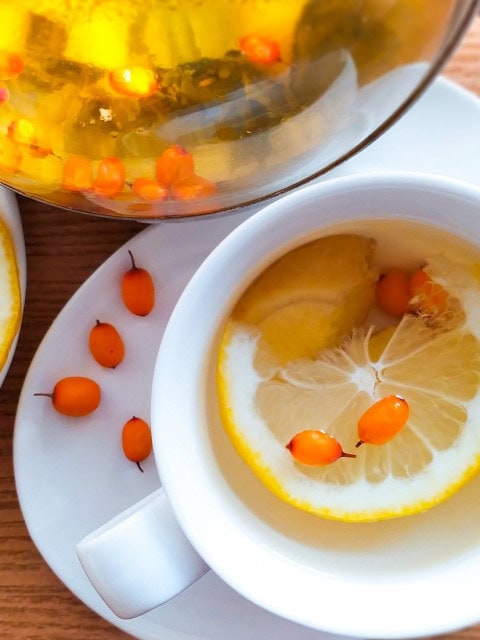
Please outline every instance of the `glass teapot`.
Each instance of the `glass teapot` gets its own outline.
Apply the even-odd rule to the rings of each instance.
[[[279,194],[324,173],[364,147],[398,118],[435,76],[459,40],[479,3],[463,0],[4,0],[0,1],[0,181],[20,193],[61,207],[106,216],[151,220],[226,212]]]

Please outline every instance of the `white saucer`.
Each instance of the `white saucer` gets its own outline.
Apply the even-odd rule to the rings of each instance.
[[[230,216],[150,226],[114,254],[76,293],[53,324],[39,348],[28,373],[20,399],[15,428],[14,459],[18,496],[29,532],[47,562],[67,587],[89,607],[119,628],[142,640],[262,640],[269,637],[278,640],[323,640],[334,636],[301,627],[270,614],[243,599],[211,572],[182,594],[156,610],[131,621],[120,620],[107,609],[87,580],[76,557],[75,546],[82,537],[157,487],[159,482],[152,458],[146,461],[143,474],[122,456],[119,433],[124,422],[134,414],[149,419],[150,386],[157,348],[167,319],[181,291],[196,268],[216,243],[248,214],[242,213]],[[440,173],[480,184],[480,99],[440,78],[407,114],[377,142],[329,175],[342,175],[358,171],[400,169]],[[73,422],[53,412],[48,398],[33,397],[35,392],[50,391],[57,378],[74,374],[92,376],[103,386],[104,394],[101,408],[90,417]],[[120,276],[130,266],[127,249],[131,249],[139,264],[152,272],[158,287],[158,302],[150,317],[140,318],[129,315],[120,302],[118,289]],[[114,323],[123,335],[127,346],[126,359],[114,370],[102,370],[90,357],[86,342],[88,333],[96,318]]]
[[[22,298],[22,308],[25,301],[27,271],[25,246],[20,214],[15,196],[12,191],[0,186],[0,216],[6,224],[10,232],[11,237],[16,257]],[[15,350],[18,340],[20,329],[20,323],[16,335],[13,341],[6,361],[4,365],[0,370],[0,386],[1,386],[8,372]]]

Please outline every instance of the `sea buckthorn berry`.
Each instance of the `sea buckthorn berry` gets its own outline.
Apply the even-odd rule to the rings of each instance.
[[[97,174],[93,184],[93,189],[96,194],[105,197],[112,197],[118,194],[124,189],[125,183],[126,172],[124,163],[118,158],[114,157],[108,157],[102,159],[98,165]]]
[[[393,269],[381,275],[376,285],[375,294],[377,303],[380,308],[391,316],[399,318],[409,311],[409,302],[411,297],[410,288],[409,275],[405,272],[397,269]]]
[[[332,436],[321,430],[304,430],[295,435],[286,446],[295,460],[302,464],[313,466],[322,466],[330,464],[342,457],[356,458],[354,454],[345,453],[337,440]]]
[[[9,90],[6,84],[2,82],[0,82],[0,106],[8,102],[10,95]]]
[[[146,270],[137,266],[133,254],[129,251],[131,262],[131,268],[123,276],[121,283],[121,291],[122,299],[127,309],[132,313],[139,316],[147,316],[152,310],[155,303],[155,288],[153,280],[149,272]]]
[[[152,450],[152,440],[150,426],[142,419],[134,416],[125,423],[122,429],[122,447],[124,454],[127,459],[136,463],[138,468],[143,472],[143,470],[140,464],[143,461],[149,456]]]
[[[158,85],[156,73],[152,69],[137,66],[129,68],[118,69],[111,72],[109,76],[109,81],[112,88],[119,94],[131,97],[140,98],[151,96],[157,91]]]
[[[434,282],[426,272],[422,269],[418,269],[411,275],[409,283],[411,302],[411,307],[415,310],[428,315],[433,315],[444,312],[448,305],[448,294],[442,286]]]
[[[110,323],[101,322],[97,320],[89,335],[89,349],[94,359],[102,366],[108,368],[115,368],[123,360],[125,352],[124,344],[122,339],[116,328]]]
[[[181,146],[174,145],[167,148],[163,153],[156,161],[156,177],[159,183],[165,187],[169,187],[178,182],[191,178],[194,174],[194,165],[193,156]]]
[[[88,191],[92,189],[93,185],[93,179],[92,166],[90,160],[82,156],[70,156],[65,160],[64,164],[62,182],[62,188],[69,191],[78,192]]]
[[[215,193],[216,191],[216,185],[213,183],[205,179],[195,175],[192,176],[192,177],[175,184],[172,187],[172,195],[178,200],[184,200],[182,201],[192,200],[201,197],[206,197]]]
[[[17,54],[9,52],[4,51],[0,51],[0,79],[12,79],[17,77],[23,72],[24,68],[24,64],[22,58]]]
[[[241,38],[239,44],[242,54],[249,60],[254,63],[268,65],[273,63],[279,61],[281,57],[279,43],[271,39],[257,35],[246,35]]]
[[[152,201],[160,201],[165,199],[168,195],[168,188],[162,185],[155,179],[147,177],[139,177],[132,183],[132,191],[142,199]]]
[[[359,440],[356,445],[358,447],[364,443],[380,445],[388,442],[404,427],[408,420],[409,416],[409,406],[407,402],[403,397],[396,395],[389,395],[376,402],[365,411],[358,421],[358,432]]]
[[[61,378],[55,385],[51,393],[35,393],[34,396],[42,396],[49,397],[55,410],[66,416],[73,417],[81,417],[90,414],[99,406],[101,398],[101,390],[99,384],[90,378],[79,376]]]

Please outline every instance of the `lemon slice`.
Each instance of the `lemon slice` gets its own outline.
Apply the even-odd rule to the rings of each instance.
[[[4,222],[0,219],[0,371],[4,367],[14,340],[17,334],[20,322],[21,314],[21,293],[16,256],[12,240],[8,229]]]
[[[334,344],[353,327],[363,324],[374,298],[374,285],[378,275],[370,266],[375,246],[374,240],[351,234],[341,234],[314,240],[287,253],[272,264],[252,283],[238,302],[233,312],[233,318],[238,322],[259,327],[264,345],[280,363],[302,357],[315,357],[320,349]]]
[[[438,257],[429,262],[428,273],[449,292],[449,307],[435,319],[406,314],[395,329],[389,327],[380,336],[374,349],[370,349],[371,331],[354,330],[342,346],[324,349],[317,358],[302,358],[275,367],[258,328],[232,318],[227,325],[219,353],[218,374],[219,407],[225,428],[240,454],[255,473],[277,496],[297,507],[318,515],[350,522],[375,521],[420,512],[445,500],[473,476],[480,466],[480,286],[477,267],[472,268]],[[410,418],[402,431],[384,446],[366,445],[356,448],[358,418],[373,402],[390,394],[400,394],[410,405]],[[358,454],[356,459],[342,458],[326,467],[310,467],[296,463],[285,446],[295,434],[304,429],[322,429],[337,438],[345,451]]]

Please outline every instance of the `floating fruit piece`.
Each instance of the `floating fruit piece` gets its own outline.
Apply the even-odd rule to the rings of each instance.
[[[25,118],[20,118],[10,123],[8,130],[8,137],[19,144],[29,146],[35,139],[35,126],[31,121]]]
[[[273,40],[259,35],[246,35],[241,38],[239,44],[242,54],[249,60],[254,63],[268,65],[278,61],[281,59],[279,43]]]
[[[181,146],[174,145],[167,148],[163,153],[156,161],[156,176],[159,183],[166,187],[169,187],[174,184],[190,178],[194,175],[194,165],[193,156]]]
[[[90,160],[82,156],[70,156],[65,161],[62,182],[62,188],[69,191],[79,192],[91,190],[93,186],[93,179],[92,166]]]
[[[40,136],[34,123],[26,118],[20,118],[10,123],[8,130],[8,137],[22,147],[26,147],[33,156],[41,158],[51,154],[52,152],[46,142],[40,142]]]
[[[380,445],[387,443],[404,427],[408,420],[409,416],[409,406],[407,402],[403,397],[396,395],[389,395],[376,402],[363,413],[358,422],[358,430],[359,440],[356,445],[358,447],[364,443]]]
[[[332,436],[321,430],[305,430],[295,435],[286,446],[295,460],[300,463],[312,466],[321,466],[330,464],[342,457],[356,458],[356,454],[345,453],[337,440]]]
[[[124,275],[121,282],[121,293],[123,301],[127,309],[132,313],[139,316],[146,316],[152,311],[155,301],[155,289],[153,279],[148,271],[137,266],[132,252],[128,251],[131,261],[131,268]]]
[[[155,201],[160,201],[165,199],[168,195],[168,188],[162,185],[155,179],[146,177],[139,177],[132,183],[132,191],[144,200]]]
[[[157,91],[158,87],[157,77],[154,71],[150,69],[142,67],[132,67],[123,69],[116,69],[109,74],[109,81],[112,88],[118,93],[122,95],[139,98],[151,96]]]
[[[4,138],[0,138],[0,170],[3,170],[14,173],[18,171],[22,162],[22,156],[17,144],[6,137]]]
[[[404,315],[409,309],[409,302],[411,297],[410,288],[409,277],[407,273],[398,269],[393,269],[381,275],[377,283],[375,291],[376,299],[377,303],[381,309],[390,315],[398,318]]]
[[[427,315],[434,315],[445,311],[448,305],[448,294],[442,286],[437,283],[433,282],[429,275],[423,269],[419,269],[412,274],[409,282],[411,301],[411,306],[416,310]]]
[[[94,192],[98,195],[105,197],[112,197],[118,194],[124,189],[126,172],[124,163],[119,158],[113,157],[102,158],[99,164],[96,178],[93,185]]]
[[[8,87],[7,86],[4,82],[0,82],[0,106],[5,103],[8,102],[10,96]]]
[[[24,64],[22,59],[19,55],[5,51],[0,51],[0,78],[5,80],[6,79],[12,79],[18,77],[22,73],[24,68]]]
[[[142,473],[144,472],[140,464],[149,456],[152,450],[152,440],[150,426],[142,419],[134,416],[125,423],[122,429],[122,446],[124,454],[128,460],[135,462]]]
[[[66,416],[75,417],[79,417],[87,415],[91,413],[99,406],[101,398],[101,390],[99,385],[93,380],[89,378],[80,376],[73,376],[60,379],[55,385],[51,393],[35,393],[34,396],[45,396],[51,398],[52,404],[55,410]]]
[[[97,320],[95,325],[91,330],[89,336],[89,348],[91,353],[94,358],[101,366],[109,368],[115,368],[123,360],[125,351],[124,343],[118,331],[112,324],[101,322]]]
[[[172,186],[172,194],[175,199],[182,200],[190,200],[211,195],[216,192],[216,185],[209,181],[193,174],[191,177],[173,185]]]

